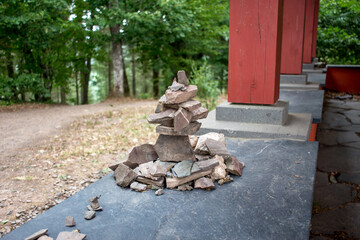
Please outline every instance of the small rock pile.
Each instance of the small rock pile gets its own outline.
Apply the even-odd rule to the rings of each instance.
[[[159,124],[156,128],[156,132],[160,134],[155,145],[145,144],[133,148],[125,162],[112,164],[110,167],[114,172],[114,177],[118,185],[122,187],[129,187],[136,191],[144,191],[148,189],[157,189],[156,195],[163,194],[162,188],[166,188],[182,190],[191,190],[194,188],[209,190],[215,189],[214,181],[218,181],[219,185],[233,181],[229,174],[241,176],[244,165],[228,152],[225,145],[225,138],[223,134],[213,133],[209,133],[198,137],[194,136],[202,124],[196,120],[207,118],[208,110],[202,106],[200,102],[193,100],[197,93],[197,86],[193,85],[189,85],[188,80],[184,71],[179,71],[171,86],[166,91],[160,99],[154,114],[151,114],[147,119],[149,123]]]

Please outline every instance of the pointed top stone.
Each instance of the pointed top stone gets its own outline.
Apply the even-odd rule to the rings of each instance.
[[[178,71],[177,75],[178,83],[185,84],[183,85],[187,86],[189,85],[187,77],[185,71],[181,70],[182,71]]]

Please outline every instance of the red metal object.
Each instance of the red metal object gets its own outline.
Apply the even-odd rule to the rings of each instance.
[[[313,39],[314,19],[315,13],[314,15],[315,7],[315,0],[306,0],[306,4],[305,23],[305,33],[304,38],[303,59],[303,63],[312,63],[312,53]]]
[[[273,104],[279,99],[279,89],[281,46],[281,28],[282,30],[283,0],[256,1],[252,0],[230,0],[230,16],[229,39],[229,69],[228,92],[228,101],[234,103],[261,104]]]
[[[316,56],[317,38],[317,31],[318,23],[319,5],[319,1],[321,0],[315,0],[314,18],[313,25],[313,32],[312,49],[312,58],[315,58]]]
[[[333,66],[328,64],[327,69],[325,87],[325,88],[329,90],[333,90],[341,92],[345,92],[355,94],[359,94],[360,92],[360,65],[356,65],[351,66],[347,65],[337,65]]]
[[[305,6],[306,0],[284,0],[282,39],[281,62],[281,74],[302,74],[302,66],[304,33],[305,17]]]
[[[312,123],[311,127],[308,141],[316,141],[317,129],[318,124],[316,123]]]

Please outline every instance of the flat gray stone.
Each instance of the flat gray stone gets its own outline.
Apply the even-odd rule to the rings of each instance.
[[[286,125],[261,124],[255,123],[249,123],[226,121],[220,121],[215,119],[216,110],[212,110],[209,114],[207,118],[199,121],[203,124],[200,129],[197,133],[197,135],[200,135],[211,132],[216,132],[221,133],[228,137],[238,138],[263,139],[293,139],[306,141],[309,137],[310,127],[312,122],[312,118],[311,114],[302,113],[304,114],[293,113],[288,115],[288,121]]]
[[[310,74],[306,74],[308,75],[307,82],[312,83],[317,83],[323,85],[325,85],[326,74],[322,73],[308,73]]]
[[[197,165],[194,161],[190,160],[183,160],[175,165],[172,169],[172,170],[176,177],[182,178],[183,177],[190,176],[192,172],[193,165],[196,164],[197,167]],[[200,170],[199,167],[198,170]]]
[[[0,240],[22,239],[44,226],[48,228],[49,236],[55,238],[58,233],[65,230],[64,217],[71,215],[77,220],[77,227],[87,234],[89,239],[122,239],[155,239],[159,240],[182,239],[308,239],[310,226],[315,170],[318,148],[318,144],[314,142],[308,142],[277,140],[260,140],[244,141],[232,139],[227,139],[227,147],[230,153],[246,165],[241,177],[234,177],[234,181],[209,192],[194,190],[190,192],[174,191],[165,189],[165,194],[160,197],[156,196],[153,191],[147,191],[140,194],[127,188],[123,189],[116,185],[112,172],[84,189],[6,235]],[[101,195],[101,205],[108,210],[100,212],[92,221],[85,221],[82,210],[89,197]]]
[[[345,207],[322,213],[316,214],[312,217],[312,232],[320,234],[320,233],[327,234],[333,234],[338,231],[342,231],[347,233],[349,238],[350,237],[358,239],[360,238],[360,230],[359,226],[360,218],[360,203],[348,203]]]
[[[319,153],[317,167],[324,172],[328,172],[337,171],[341,173],[355,173],[360,172],[360,160],[359,158],[360,154],[360,150],[347,147],[336,146],[334,147],[323,147],[319,149]]]
[[[324,97],[324,90],[311,90],[307,91],[299,90],[291,90],[281,89],[279,99],[289,102],[289,113],[308,113],[312,114],[313,119],[313,123],[320,123],[322,118],[323,105]]]
[[[135,181],[131,183],[130,187],[131,189],[136,191],[138,192],[142,192],[147,190],[147,185],[145,184],[143,184]]]
[[[307,82],[307,75],[305,74],[294,75],[288,74],[281,74],[280,77],[280,83],[293,84],[306,84]]]
[[[226,102],[224,102],[216,107],[216,120],[221,121],[228,121],[250,123],[259,123],[268,124],[283,125],[287,122],[289,102],[285,101],[278,101],[273,105],[259,105],[241,104],[237,104]]]
[[[345,203],[351,202],[353,199],[353,194],[352,192],[356,189],[350,185],[336,183],[338,184],[329,184],[325,186],[319,187],[316,188],[314,192],[314,199],[313,201],[322,208],[333,208]]]
[[[181,70],[182,71],[178,71],[177,74],[177,81],[181,84],[185,84],[183,85],[187,86],[189,85],[187,77],[185,71]]]

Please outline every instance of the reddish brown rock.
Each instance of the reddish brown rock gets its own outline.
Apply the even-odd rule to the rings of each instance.
[[[114,177],[116,181],[117,185],[121,186],[122,187],[128,187],[132,181],[136,178],[137,174],[129,167],[121,163],[120,163],[114,172]]]
[[[223,157],[216,155],[215,158],[219,163],[219,165],[214,168],[212,174],[211,172],[211,177],[213,180],[217,180],[225,178],[227,174],[226,171],[226,165],[225,165]]]
[[[218,141],[219,141],[225,145],[226,143],[224,134],[217,133],[213,132],[212,132],[202,135],[199,137],[194,151],[198,154],[208,154],[209,152],[207,148],[205,143],[207,139],[212,139]]]
[[[198,155],[196,154],[195,156],[198,161],[200,161],[207,160],[211,158],[211,155]]]
[[[174,92],[168,89],[165,93],[166,99],[166,104],[176,104],[185,102],[192,98],[196,96],[197,92],[197,86],[193,85],[189,85],[185,91],[178,91]]]
[[[210,170],[206,171],[202,171],[192,174],[189,176],[182,178],[175,178],[177,177],[169,178],[167,176],[166,181],[166,187],[169,188],[174,188],[180,185],[190,182],[194,180],[205,176],[210,174],[212,171],[213,170]]]
[[[232,180],[234,179],[229,176],[231,175],[227,175],[225,178],[221,179],[218,180],[218,184],[221,185],[234,181]]]
[[[242,174],[242,170],[244,167],[244,163],[239,162],[237,158],[233,156],[231,156],[231,157],[225,160],[226,167],[226,171],[227,171],[232,174],[239,176],[243,175]]]
[[[120,163],[121,162],[113,162],[115,163],[111,163],[109,167],[112,171],[115,171],[118,166]]]
[[[139,176],[136,180],[139,182],[150,185],[159,186],[157,187],[162,187],[164,184],[164,177],[158,177],[158,179],[157,180],[153,179],[151,179]]]
[[[170,120],[174,119],[175,110],[173,109],[168,109],[162,112],[151,114],[148,116],[147,121],[150,123],[155,123],[162,124],[164,122],[168,122]]]
[[[194,135],[189,135],[190,145],[191,143],[192,148],[195,148],[198,140],[198,137]]]
[[[160,134],[154,147],[161,161],[168,161],[177,162],[181,161],[185,159],[191,160],[195,160],[195,158],[193,150],[190,144],[189,138],[186,136],[176,136],[164,135]]]
[[[65,226],[67,227],[71,227],[76,225],[75,219],[71,216],[66,216],[65,219]]]
[[[188,183],[189,184],[185,184],[178,186],[177,190],[182,191],[189,191],[193,190],[193,187]]]
[[[87,235],[85,234],[84,234],[77,232],[60,232],[56,239],[57,240],[81,240],[85,239]]]
[[[193,116],[192,117],[191,122],[192,122],[196,121],[200,119],[206,118],[208,114],[208,110],[207,109],[203,107],[200,107],[196,109],[191,112]]]
[[[40,230],[34,233],[26,238],[24,239],[27,240],[33,240],[37,239],[42,236],[46,234],[48,231],[48,229],[44,229]]]
[[[127,161],[126,161],[122,163],[133,169],[137,167],[140,164],[156,160],[158,157],[153,145],[149,144],[144,144],[133,148],[128,157]]]
[[[206,160],[196,162],[200,169],[203,171],[211,170],[218,166],[220,163],[218,159],[217,158],[214,158]]]
[[[219,141],[218,141],[211,139],[207,139],[205,142],[206,146],[209,151],[210,155],[213,156],[217,155],[221,156],[226,159],[230,157],[231,157],[231,155],[226,148],[224,144]]]
[[[182,71],[178,71],[177,75],[177,79],[178,83],[183,84],[186,86],[188,86],[189,85],[187,77],[185,71],[181,70]]]
[[[52,240],[54,239],[45,235],[42,236],[36,240]]]
[[[156,127],[156,132],[160,134],[166,135],[181,136],[186,136],[195,134],[200,128],[201,127],[201,123],[197,122],[193,122],[191,123],[180,131],[178,131],[178,132],[174,130],[174,127],[171,127],[160,125]]]
[[[176,110],[180,108],[181,107],[188,111],[193,111],[198,108],[201,107],[201,103],[198,101],[192,100],[188,100],[188,101],[178,104],[165,104],[164,107],[169,108],[176,109]]]
[[[192,117],[192,113],[182,108],[180,108],[176,111],[174,119],[174,130],[177,132],[181,131],[183,129],[187,126],[188,126]]]
[[[203,178],[200,178],[196,180],[195,181],[194,188],[197,189],[211,190],[215,189],[215,186],[213,182],[210,178],[205,177],[201,177]]]

